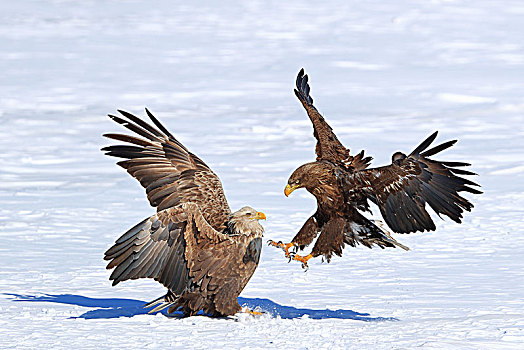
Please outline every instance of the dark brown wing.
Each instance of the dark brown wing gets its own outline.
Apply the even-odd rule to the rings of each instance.
[[[308,75],[304,75],[304,69],[301,69],[297,76],[295,94],[305,108],[314,128],[314,136],[317,140],[316,149],[317,161],[324,160],[347,167],[351,167],[356,170],[361,170],[366,168],[372,159],[371,157],[364,157],[364,151],[362,151],[354,157],[350,155],[350,150],[344,147],[339,140],[323,117],[314,106],[312,97],[309,95],[310,89],[308,82]]]
[[[192,153],[170,134],[164,126],[146,109],[147,114],[156,127],[127,112],[118,110],[123,117],[108,115],[111,119],[144,138],[120,134],[105,134],[104,136],[116,140],[126,142],[133,145],[115,145],[102,148],[104,154],[127,159],[117,163],[137,179],[146,190],[147,196],[151,205],[159,211],[187,202],[197,203],[200,207],[205,218],[213,228],[220,230],[231,212],[224,193],[222,185],[218,177],[202,160]]]
[[[141,278],[152,278],[161,283],[172,291],[176,296],[180,296],[184,291],[196,292],[203,297],[208,290],[216,290],[224,283],[219,275],[225,271],[231,277],[231,268],[224,266],[235,261],[235,255],[239,255],[236,259],[241,261],[244,251],[238,247],[234,247],[235,241],[229,236],[221,233],[212,228],[204,219],[197,205],[191,203],[187,203],[161,211],[140,223],[121,236],[111,248],[106,251],[104,259],[110,260],[107,269],[115,268],[110,277],[114,285],[126,280]],[[209,285],[210,281],[215,285],[212,289]]]
[[[447,142],[426,150],[437,136],[436,131],[407,156],[397,151],[393,156],[393,163],[387,166],[364,170],[350,175],[347,180],[353,185],[348,186],[349,192],[354,194],[360,191],[379,206],[382,215],[389,227],[394,231],[400,233],[408,233],[417,231],[434,230],[435,225],[425,208],[426,202],[438,215],[443,214],[460,224],[463,211],[470,211],[474,205],[458,193],[463,192],[478,194],[482,192],[470,187],[479,185],[458,175],[475,175],[477,174],[458,168],[471,165],[467,163],[436,161],[428,158],[452,146],[457,140]]]

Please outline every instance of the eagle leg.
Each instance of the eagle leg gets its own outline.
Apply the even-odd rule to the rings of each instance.
[[[308,254],[307,256],[301,256],[297,254],[292,254],[291,259],[292,260],[298,261],[302,263],[302,267],[306,272],[309,268],[309,267],[307,263],[313,256],[312,254]]]
[[[296,250],[296,244],[292,242],[290,243],[284,243],[281,241],[276,242],[272,240],[269,240],[268,243],[269,246],[272,246],[283,249],[285,253],[286,258],[291,258],[291,255],[295,253],[289,251],[290,248],[295,247]]]

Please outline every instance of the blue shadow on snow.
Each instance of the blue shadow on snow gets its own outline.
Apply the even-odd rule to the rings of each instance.
[[[123,317],[132,317],[136,315],[147,314],[150,309],[144,309],[145,302],[140,300],[115,298],[93,298],[77,295],[68,294],[54,295],[48,294],[41,296],[24,295],[8,293],[3,294],[14,297],[13,302],[46,302],[66,304],[94,308],[99,308],[88,311],[75,318],[92,319],[103,319]],[[292,319],[306,316],[312,319],[325,319],[329,318],[342,319],[348,319],[364,321],[397,321],[398,319],[390,317],[369,317],[369,313],[361,313],[350,310],[328,310],[330,309],[319,310],[293,307],[281,305],[268,299],[260,298],[245,298],[239,297],[238,301],[240,305],[245,306],[251,309],[257,309],[274,317],[278,316],[283,319]],[[171,317],[182,317],[182,312],[177,312],[169,315]],[[161,312],[167,316],[166,309]],[[204,314],[200,311],[199,315]]]

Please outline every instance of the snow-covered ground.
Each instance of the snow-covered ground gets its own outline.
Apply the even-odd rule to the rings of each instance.
[[[524,340],[524,10],[523,1],[326,1],[315,4],[302,1],[205,1],[195,5],[187,1],[26,1],[0,2],[0,332],[0,348],[245,348],[490,349],[520,349]],[[100,134],[123,130],[105,116],[119,108],[140,114],[147,105],[181,141],[208,163],[222,178],[232,209],[248,204],[267,214],[266,239],[290,239],[315,207],[315,200],[302,189],[285,199],[282,189],[295,166],[315,158],[311,125],[292,91],[296,73],[303,66],[309,75],[315,104],[331,124],[341,141],[356,152],[363,148],[382,166],[396,150],[409,151],[434,130],[440,130],[439,141],[457,138],[461,141],[440,159],[471,161],[485,194],[468,197],[477,205],[461,225],[439,219],[437,232],[394,236],[412,250],[348,248],[329,264],[313,261],[305,274],[298,263],[288,264],[281,251],[265,246],[259,268],[241,296],[241,302],[268,311],[261,318],[242,314],[229,319],[213,319],[200,316],[183,319],[144,314],[141,304],[160,296],[165,289],[152,280],[129,281],[111,288],[102,254],[122,232],[153,213],[139,184],[98,150],[108,143]]]

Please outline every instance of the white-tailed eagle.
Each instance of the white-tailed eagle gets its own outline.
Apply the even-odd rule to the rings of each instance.
[[[105,137],[127,143],[102,148],[106,155],[125,159],[118,163],[145,188],[150,205],[157,208],[157,213],[139,223],[117,239],[114,245],[105,252],[104,260],[109,260],[108,269],[114,269],[110,277],[114,285],[129,279],[152,278],[168,288],[167,294],[146,305],[150,307],[155,306],[151,313],[168,307],[168,312],[181,311],[186,315],[193,315],[202,310],[206,313],[215,316],[233,315],[241,310],[237,298],[253,274],[259,262],[263,230],[258,220],[265,219],[265,215],[247,206],[235,212],[231,212],[218,176],[198,157],[192,153],[168,132],[164,126],[146,109],[148,115],[154,126],[127,112],[119,111],[121,116],[110,115],[110,118],[141,137],[121,134],[104,134]]]

